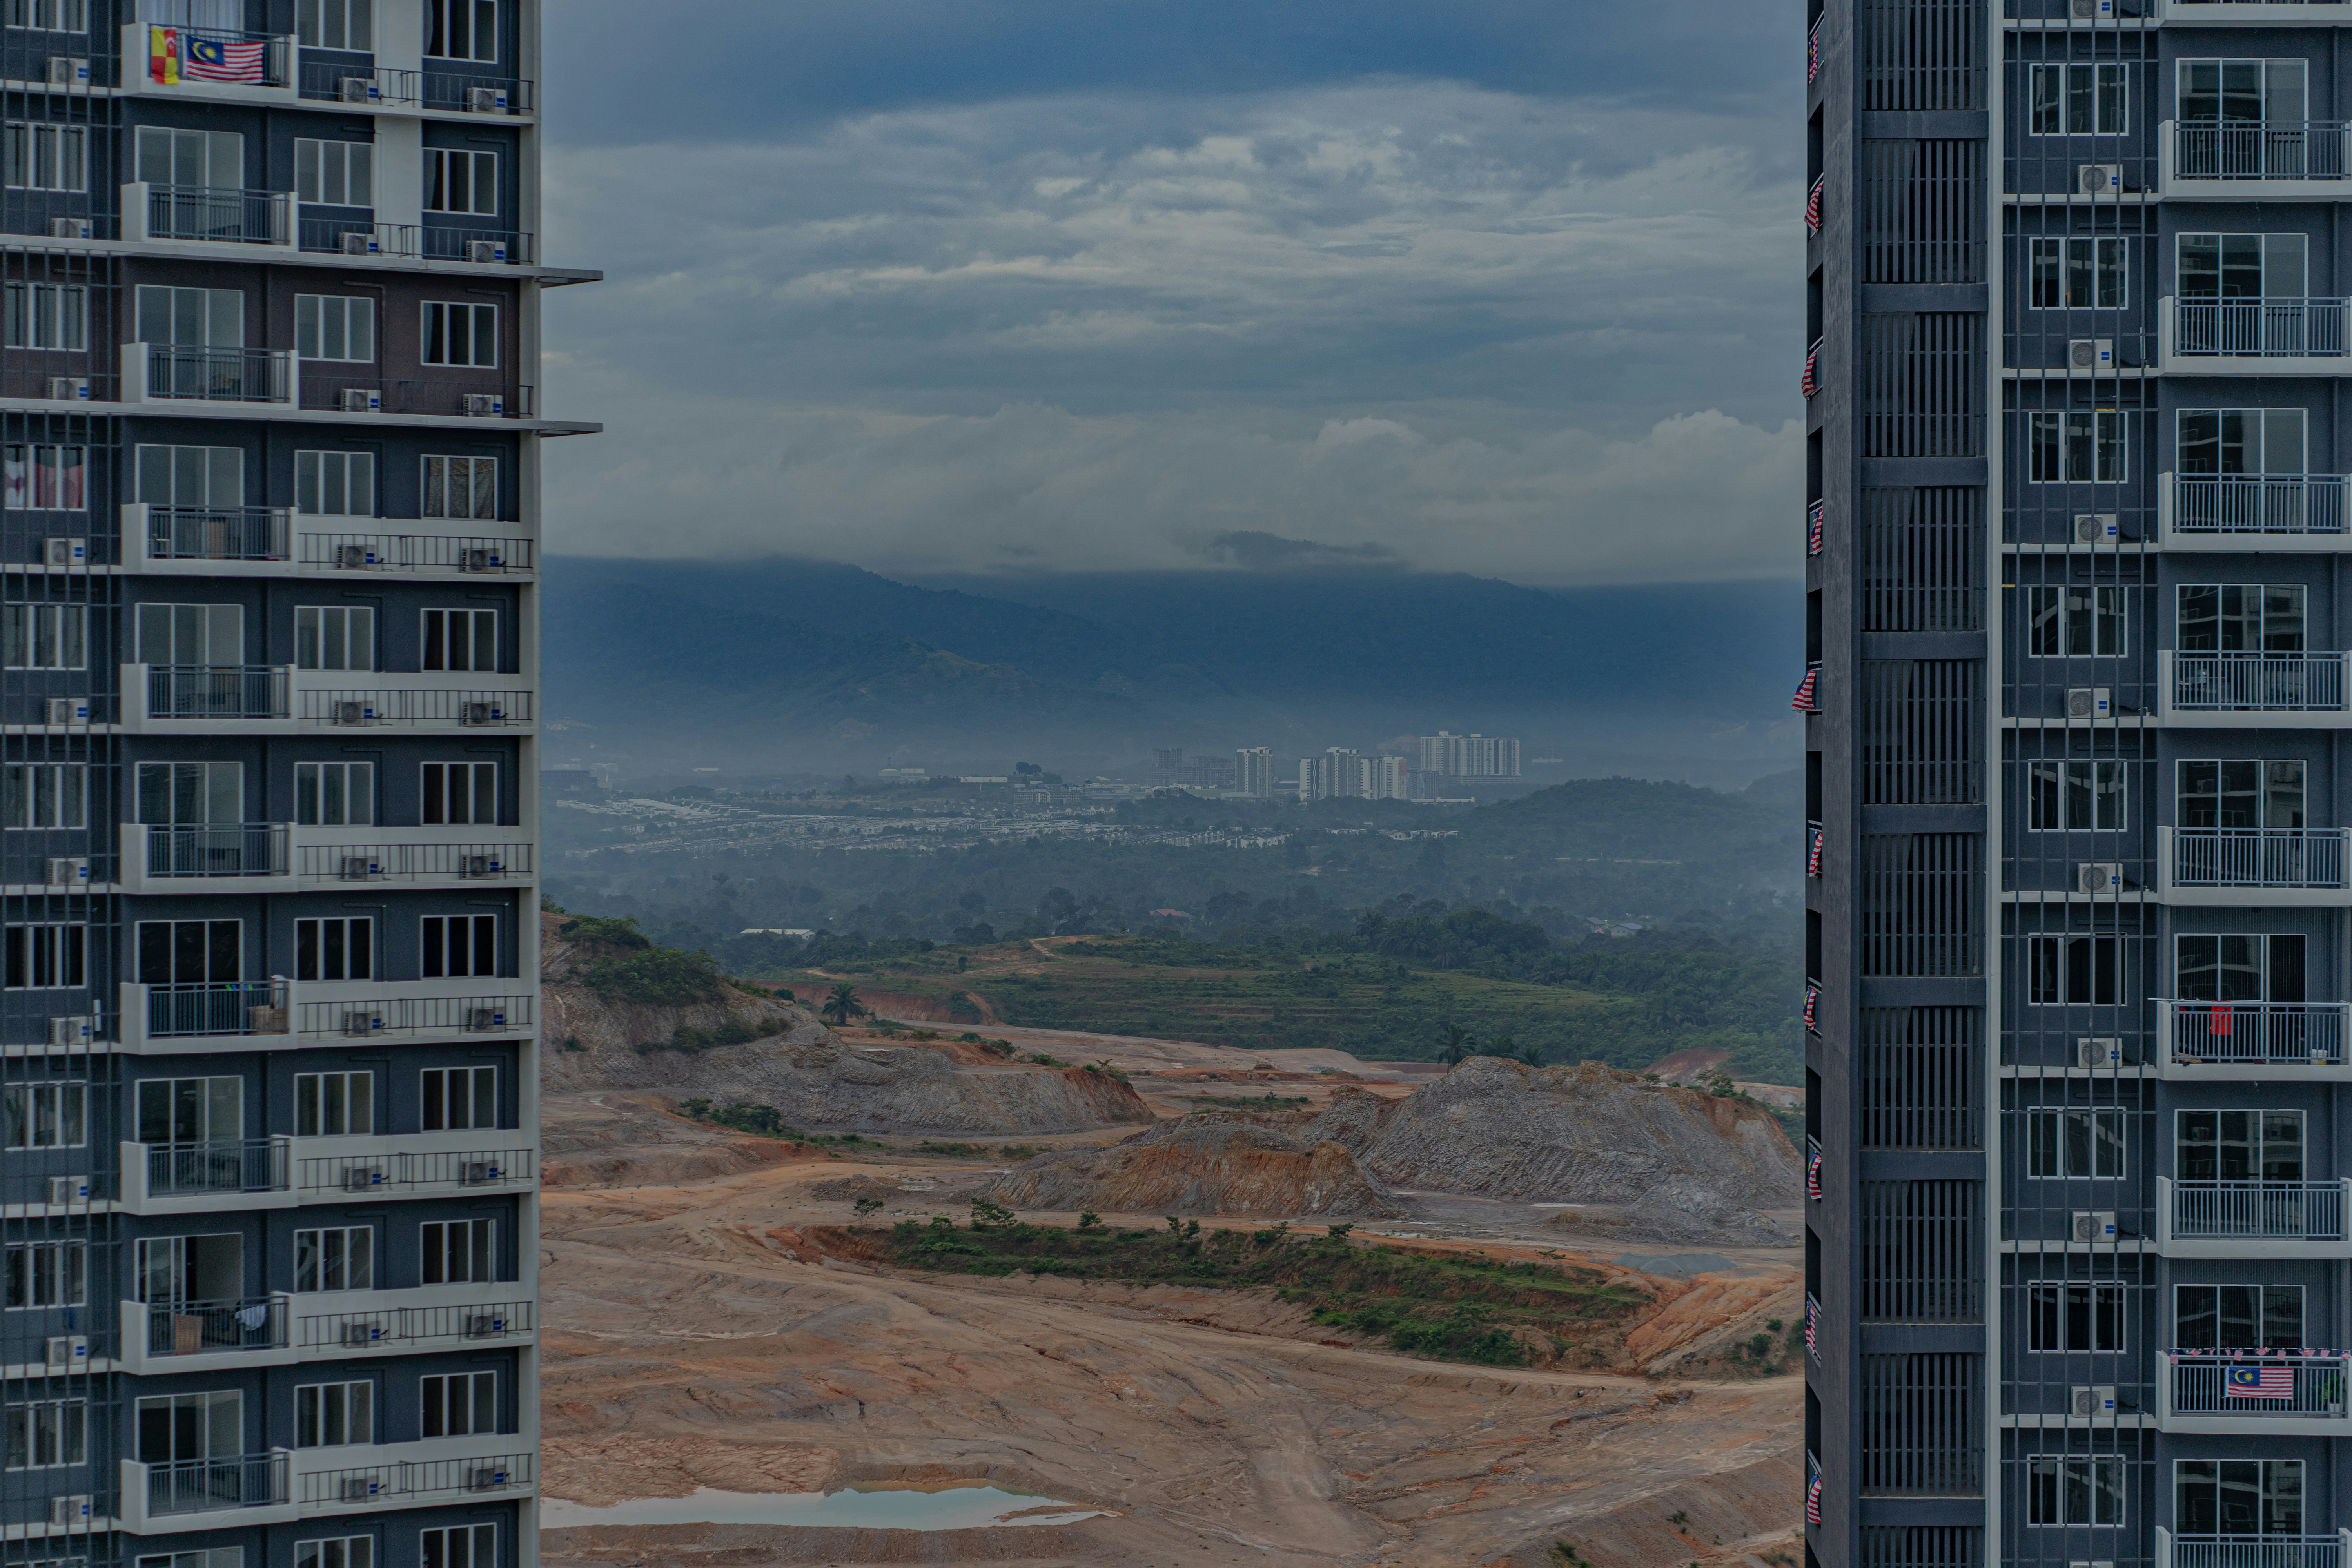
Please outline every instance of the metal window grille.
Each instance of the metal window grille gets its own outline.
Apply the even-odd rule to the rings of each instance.
[[[1975,631],[1984,629],[1984,490],[1969,487],[1865,489],[1861,495],[1863,567],[1861,628],[1867,631]]]
[[[1988,254],[1985,215],[1986,143],[1977,140],[1865,140],[1858,146],[1863,237],[1862,279],[1864,283],[1951,284],[1984,282]]]
[[[1863,801],[1871,805],[1975,805],[1984,801],[1982,744],[1985,666],[1977,660],[1864,661],[1859,669]]]
[[[1864,1526],[1860,1532],[1863,1568],[1979,1568],[1983,1561],[1983,1531],[1978,1526]]]
[[[1981,0],[1864,0],[1858,19],[1858,108],[1866,110],[1979,110],[1987,107],[1985,57],[1986,19]]]
[[[1863,1355],[1860,1368],[1861,1490],[1864,1495],[1969,1494],[1981,1490],[1979,1431],[1981,1424],[1983,1357],[1967,1352]]]
[[[1985,317],[1965,312],[1874,312],[1860,315],[1862,440],[1864,457],[1953,458],[1983,456],[1985,422],[1984,372]]]
[[[1975,1149],[1982,1146],[1983,1116],[1978,1080],[1981,1068],[1983,1016],[1980,1009],[1969,1007],[1864,1008],[1861,1021],[1862,1144],[1865,1147],[1904,1149]]]
[[[1982,922],[1983,839],[1980,835],[1925,834],[1917,835],[1865,835],[1861,841],[1861,916],[1864,976],[1945,977],[1974,975],[1982,972]]]
[[[1870,1181],[1860,1184],[1862,1238],[1861,1309],[1864,1321],[1972,1322],[1981,1321],[1983,1294],[1979,1258],[1982,1245],[1982,1184],[1964,1181]]]

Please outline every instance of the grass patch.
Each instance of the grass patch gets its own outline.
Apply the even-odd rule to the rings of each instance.
[[[1320,1238],[1292,1236],[1285,1224],[1257,1230],[1211,1230],[1171,1217],[1165,1231],[1086,1225],[1071,1228],[1030,1225],[992,1203],[974,1202],[971,1223],[961,1228],[946,1216],[851,1233],[877,1245],[885,1260],[908,1268],[999,1277],[1020,1273],[1139,1283],[1177,1283],[1221,1289],[1270,1290],[1282,1300],[1308,1306],[1318,1323],[1356,1330],[1407,1354],[1496,1366],[1522,1365],[1611,1326],[1648,1300],[1643,1292],[1605,1281],[1598,1272],[1545,1262],[1492,1260],[1480,1254],[1439,1255],[1381,1245],[1353,1246],[1343,1224]]]
[[[1010,1142],[994,1148],[972,1142],[926,1141],[915,1146],[911,1152],[964,1158],[985,1158],[1024,1161],[1046,1151],[1042,1147]]]
[[[707,953],[650,945],[618,955],[602,955],[592,961],[579,977],[582,984],[603,994],[645,1005],[684,1005],[710,1000],[720,995],[724,985],[715,961]]]
[[[670,1043],[641,1042],[635,1048],[640,1055],[664,1052],[697,1052],[721,1046],[745,1043],[761,1038],[767,1031],[742,1024],[728,1024],[708,1030],[681,1026],[676,1029]]]

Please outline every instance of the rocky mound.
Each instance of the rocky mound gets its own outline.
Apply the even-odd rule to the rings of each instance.
[[[726,986],[685,1005],[642,1005],[579,983],[593,951],[564,938],[552,916],[542,923],[542,1085],[547,1090],[641,1089],[773,1106],[793,1125],[810,1130],[973,1134],[1043,1133],[1089,1130],[1155,1120],[1153,1111],[1125,1082],[1105,1073],[1011,1064],[964,1067],[949,1054],[915,1046],[870,1046],[845,1042],[804,1008]]]
[[[793,1161],[823,1157],[819,1152],[769,1139],[745,1137],[697,1124],[671,1113],[666,1101],[656,1095],[553,1095],[542,1100],[542,1180],[548,1187],[598,1188],[700,1182]]]
[[[1349,1151],[1336,1142],[1301,1135],[1260,1118],[1210,1111],[1168,1121],[1107,1148],[1062,1152],[1040,1155],[981,1189],[986,1196],[1017,1209],[1265,1216],[1393,1216],[1400,1213]]]

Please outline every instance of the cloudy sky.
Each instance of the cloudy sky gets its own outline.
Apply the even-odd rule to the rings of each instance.
[[[549,294],[549,411],[606,421],[608,434],[550,446],[550,548],[600,555],[821,555],[898,574],[1003,574],[1375,562],[1554,584],[1783,575],[1798,565],[1801,10],[1794,2],[1580,0],[663,0],[656,26],[640,0],[565,0],[549,17],[548,258],[604,268],[607,282]]]

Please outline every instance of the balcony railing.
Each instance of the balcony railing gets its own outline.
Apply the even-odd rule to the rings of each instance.
[[[157,719],[285,719],[290,717],[289,670],[284,666],[148,666],[148,717]]]
[[[290,404],[297,377],[295,357],[290,351],[177,344],[133,343],[125,346],[127,398]]]
[[[2189,1065],[2232,1063],[2332,1066],[2343,1064],[2347,1016],[2352,1007],[2341,1003],[2285,1003],[2167,1000],[2158,1005],[2169,1016],[2168,1042],[2173,1062]]]
[[[532,693],[522,690],[488,690],[349,689],[306,689],[300,693],[300,718],[304,722],[339,727],[457,726],[492,728],[526,726],[532,722]]]
[[[302,1316],[296,1321],[296,1346],[300,1349],[344,1348],[435,1342],[452,1343],[494,1340],[534,1331],[537,1303],[527,1300],[475,1305],[457,1305],[342,1311]]]
[[[146,987],[147,1035],[152,1037],[211,1036],[281,1035],[288,1032],[288,990],[283,981],[153,984]]]
[[[290,197],[287,193],[191,185],[136,184],[127,187],[126,210],[134,210],[142,203],[149,239],[183,240],[285,245],[289,241]]]
[[[530,876],[533,863],[533,845],[527,843],[360,846],[305,844],[297,850],[296,875],[308,879],[340,882],[499,880]]]
[[[296,1027],[300,1036],[352,1040],[424,1033],[512,1033],[531,1028],[536,1016],[536,998],[530,995],[456,997],[404,997],[393,999],[302,1003],[297,1010]]]
[[[292,79],[293,39],[286,36],[226,29],[165,25],[177,36],[180,67],[180,87],[197,89],[210,86],[285,88]],[[259,80],[220,84],[188,73],[197,45],[224,46],[263,46],[258,51]],[[157,41],[134,27],[125,41],[130,51],[125,62],[127,69],[135,74],[142,89],[158,85],[148,66]]]
[[[288,1190],[288,1146],[284,1141],[267,1138],[201,1142],[142,1144],[147,1168],[147,1193],[152,1196],[175,1196]]]
[[[2302,1416],[2339,1419],[2346,1417],[2346,1358],[2336,1354],[2265,1354],[2255,1350],[2242,1352],[2176,1351],[2164,1352],[2171,1415],[2240,1417]],[[2254,1396],[2254,1391],[2265,1386],[2280,1391],[2269,1396]]]
[[[2175,124],[2174,174],[2182,179],[2289,181],[2345,179],[2347,170],[2346,123],[2330,121],[2181,122]]]
[[[495,574],[530,572],[535,557],[533,540],[499,536],[457,536],[304,532],[299,538],[300,564],[347,570],[389,572],[455,572]]]
[[[535,389],[532,385],[486,381],[355,377],[312,374],[299,378],[300,406],[311,410],[496,418],[531,418],[535,411]]]
[[[526,79],[426,69],[421,73],[421,102],[425,108],[468,112],[513,115],[530,114],[535,100],[535,82]]]
[[[2338,651],[2302,653],[2173,653],[2173,704],[2178,710],[2211,711],[2271,710],[2299,711],[2338,711],[2345,706],[2344,655]]]
[[[221,1353],[287,1348],[289,1342],[288,1301],[284,1297],[260,1297],[234,1300],[148,1305],[146,1353],[152,1357]]]
[[[487,1496],[530,1487],[536,1480],[536,1456],[529,1451],[488,1458],[440,1459],[417,1462],[397,1461],[300,1474],[299,1504],[306,1508],[336,1508],[398,1500],[404,1505],[436,1499],[457,1500],[468,1496]]]
[[[2179,1534],[2168,1536],[2168,1552],[2160,1550],[2154,1568],[2345,1568],[2343,1535],[2271,1534]],[[2225,5],[2234,0],[2215,0]]]
[[[2240,533],[2341,534],[2346,531],[2345,478],[2332,475],[2270,476],[2178,475],[2174,479],[2172,530],[2184,533],[2221,534]]]
[[[2180,355],[2226,357],[2340,357],[2347,353],[2347,300],[2328,298],[2178,299],[2174,305],[2173,353]]]
[[[2344,829],[2174,829],[2173,882],[2179,886],[2293,889],[2339,889],[2344,887]]]
[[[271,1453],[146,1465],[146,1514],[156,1517],[286,1504],[290,1500],[289,1453],[280,1450]]]
[[[536,260],[534,234],[512,230],[446,227],[427,225],[421,230],[421,253],[425,258],[486,264],[530,265]]]
[[[250,825],[148,826],[145,873],[150,877],[286,876],[289,865],[289,828],[280,823]]]
[[[2176,1180],[2170,1183],[2172,1194],[2171,1233],[2176,1238],[2202,1239],[2261,1238],[2338,1241],[2344,1237],[2344,1189],[2341,1182],[2201,1181]]]
[[[284,509],[253,508],[215,509],[148,506],[147,510],[147,552],[151,559],[226,561],[289,561],[291,513]]]
[[[425,1187],[466,1188],[505,1185],[532,1180],[537,1152],[530,1149],[307,1157],[296,1163],[296,1190],[303,1192],[340,1192],[355,1194]]]

